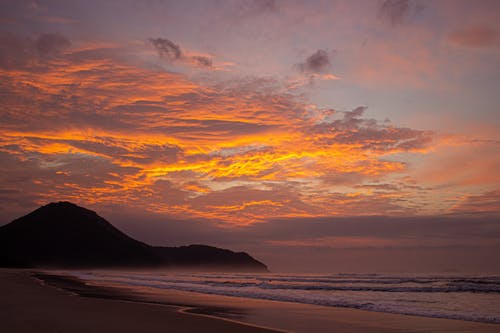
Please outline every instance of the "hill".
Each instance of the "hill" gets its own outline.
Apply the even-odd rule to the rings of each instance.
[[[236,253],[232,251],[204,245],[194,245],[178,247],[154,247],[129,237],[94,212],[69,202],[59,202],[46,205],[0,228],[0,267],[42,267],[65,268],[111,268],[115,267],[142,268],[150,267],[159,268],[207,269],[257,271],[267,271],[267,267],[244,252]]]

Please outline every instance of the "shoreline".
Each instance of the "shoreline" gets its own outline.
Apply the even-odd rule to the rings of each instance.
[[[15,279],[27,279],[34,285],[55,297],[57,292],[58,299],[64,298],[69,305],[73,303],[90,302],[94,306],[102,308],[102,303],[106,303],[106,308],[102,311],[111,311],[115,308],[130,307],[140,307],[141,316],[151,315],[159,309],[163,309],[162,318],[166,313],[171,317],[162,319],[167,323],[175,319],[178,328],[172,331],[190,332],[190,322],[203,321],[203,332],[329,332],[347,333],[362,332],[372,333],[391,332],[456,332],[469,333],[476,332],[483,333],[498,332],[500,325],[447,319],[423,317],[376,312],[349,308],[340,308],[266,300],[250,299],[239,297],[204,294],[167,289],[162,290],[146,287],[129,288],[122,285],[100,285],[84,281],[60,271],[10,270],[11,277],[5,280],[6,271],[0,269],[2,279],[1,288],[6,288],[5,281]],[[156,331],[158,327],[142,328],[145,332]],[[224,328],[213,329],[214,325],[218,326],[230,325],[232,329]],[[20,332],[45,332],[42,330],[20,330]],[[43,303],[50,307],[50,298]],[[179,323],[179,317],[187,320],[183,323]],[[113,320],[104,316],[103,320]]]
[[[403,276],[382,276],[376,279],[361,277],[360,281],[356,275],[344,274],[355,280],[343,285],[345,277],[314,276],[308,275],[287,276],[283,277],[279,274],[264,275],[258,274],[253,275],[221,274],[215,272],[152,270],[130,270],[97,269],[93,270],[70,270],[61,272],[81,279],[92,285],[101,286],[116,286],[128,288],[130,293],[142,288],[151,290],[150,296],[156,299],[158,294],[164,294],[166,289],[187,294],[225,296],[256,300],[261,300],[336,308],[341,308],[390,314],[500,325],[500,314],[496,308],[498,303],[498,295],[495,285],[498,285],[498,276],[487,277],[463,276],[455,277],[451,276],[425,275],[408,278]]]
[[[84,295],[77,292],[76,287],[80,284],[70,278],[52,275],[52,283],[43,280],[36,274],[44,274],[33,270],[13,269],[0,269],[0,293],[2,297],[0,304],[0,321],[6,332],[32,333],[37,332],[112,332],[117,331],[125,333],[131,332],[162,332],[167,327],[170,332],[220,332],[273,333],[278,331],[228,320],[224,320],[214,316],[200,315],[179,311],[183,308],[175,305],[147,303],[134,298],[126,300],[114,290],[107,288],[87,288],[87,293],[81,291]],[[55,284],[53,279],[72,285],[73,289]]]
[[[89,285],[84,281],[76,277],[68,275],[50,274],[46,272],[30,271],[30,277],[36,280],[44,286],[52,287],[79,297],[85,297],[96,298],[153,305],[160,306],[174,307],[178,313],[182,313],[195,316],[199,316],[209,318],[225,321],[255,328],[268,330],[279,333],[288,333],[287,331],[279,330],[275,328],[262,326],[233,319],[231,319],[231,315],[235,310],[230,308],[220,307],[216,308],[197,304],[183,304],[156,300],[142,296],[124,288],[109,286],[104,287],[95,285]]]
[[[314,332],[329,332],[332,326],[339,332],[354,332],[362,330],[368,332],[419,332],[423,330],[469,332],[496,332],[500,328],[498,324],[464,321],[460,320],[378,312],[366,310],[341,307],[334,307],[270,300],[257,299],[234,296],[226,296],[168,289],[160,290],[156,288],[139,286],[133,287],[120,284],[103,284],[81,280],[73,276],[65,277],[83,285],[86,292],[91,291],[94,295],[96,291],[105,292],[105,297],[116,297],[120,299],[181,307],[185,313],[207,316],[238,323],[287,332],[310,332],[314,326]],[[61,279],[61,275],[51,276]]]

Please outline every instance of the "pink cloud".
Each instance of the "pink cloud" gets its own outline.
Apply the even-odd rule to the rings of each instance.
[[[456,30],[449,35],[448,37],[451,42],[459,46],[474,48],[485,48],[494,46],[498,44],[500,40],[498,31],[490,27],[486,26],[475,26],[457,30]]]

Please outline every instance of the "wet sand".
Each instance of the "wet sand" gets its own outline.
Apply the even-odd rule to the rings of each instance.
[[[244,325],[215,318],[190,314],[181,312],[181,307],[125,301],[109,298],[81,297],[59,289],[41,284],[34,279],[29,271],[15,270],[0,270],[0,327],[2,332],[32,333],[57,332],[73,332],[77,333],[100,332],[142,333],[153,332],[236,332],[258,333],[273,332],[270,330]]]
[[[2,299],[0,311],[0,320],[9,331],[24,332],[91,332],[112,331],[131,332],[139,330],[146,332],[166,331],[171,332],[271,332],[264,327],[293,332],[329,332],[344,333],[365,332],[369,333],[394,332],[471,332],[487,333],[500,332],[500,325],[372,312],[345,308],[339,308],[204,294],[172,290],[164,290],[160,293],[155,289],[145,287],[137,288],[126,288],[121,285],[90,285],[71,277],[55,275],[51,273],[33,274],[27,271],[0,271],[0,292]],[[247,326],[237,323],[247,323],[255,327]]]
[[[500,333],[500,325],[436,318],[432,318],[368,311],[349,308],[332,307],[285,302],[234,297],[173,290],[164,290],[159,298],[158,289],[146,288],[140,288],[140,295],[145,298],[167,301],[178,304],[186,304],[196,311],[205,311],[212,315],[226,317],[264,327],[268,327],[288,332],[305,333],[358,333],[362,332],[371,333],[404,333],[442,332],[473,333]]]

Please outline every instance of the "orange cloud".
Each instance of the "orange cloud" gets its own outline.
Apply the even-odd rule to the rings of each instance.
[[[477,195],[467,195],[463,196],[457,204],[453,208],[452,206],[451,212],[455,214],[468,214],[476,216],[481,215],[492,215],[496,216],[496,215],[500,214],[500,190],[494,190],[488,192]]]
[[[407,171],[407,162],[395,157],[399,153],[425,153],[433,144],[433,133],[388,125],[364,117],[364,106],[348,112],[325,110],[307,104],[298,98],[272,89],[263,91],[259,82],[244,81],[232,86],[209,86],[198,84],[181,75],[126,62],[116,55],[117,46],[89,46],[67,50],[35,67],[3,68],[0,72],[4,85],[2,123],[0,130],[0,153],[5,161],[6,177],[16,178],[24,174],[27,182],[23,184],[3,182],[10,191],[21,185],[38,202],[54,200],[69,200],[83,203],[108,203],[136,206],[177,217],[199,217],[242,225],[271,218],[286,217],[362,214],[403,214],[418,209],[418,197],[407,198],[409,192],[399,187],[386,191],[360,189],[358,185],[396,176]]]

